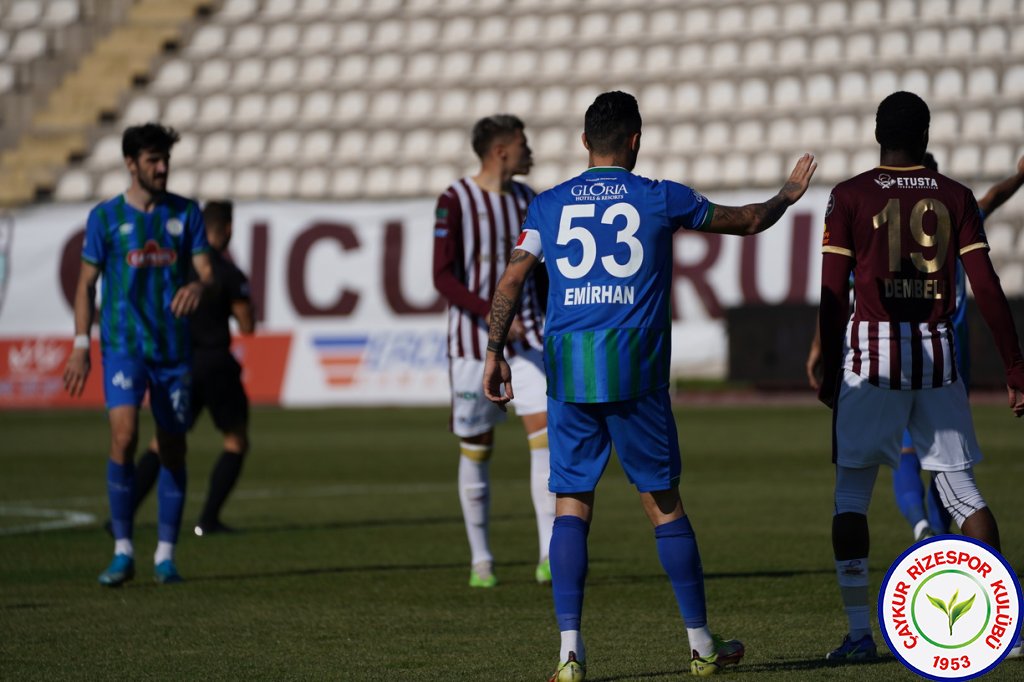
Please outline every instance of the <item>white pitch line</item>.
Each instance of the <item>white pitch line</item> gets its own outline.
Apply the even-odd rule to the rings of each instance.
[[[0,536],[70,528],[94,524],[97,520],[95,515],[71,510],[45,509],[28,506],[14,506],[0,505],[0,516],[51,519],[51,520],[0,528]]]

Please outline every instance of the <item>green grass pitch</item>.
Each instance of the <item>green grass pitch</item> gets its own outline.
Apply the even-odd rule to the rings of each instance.
[[[492,469],[492,541],[501,585],[492,591],[468,589],[468,554],[455,486],[457,450],[443,409],[256,410],[253,414],[253,450],[224,518],[243,532],[204,538],[190,535],[220,441],[206,417],[191,437],[189,502],[177,561],[187,583],[159,588],[152,583],[150,558],[155,546],[155,500],[141,509],[136,534],[139,576],[122,589],[103,589],[95,582],[113,547],[99,525],[106,515],[104,473],[108,428],[100,412],[5,412],[0,414],[0,673],[2,679],[149,679],[540,680],[550,673],[558,654],[558,637],[549,591],[532,582],[537,544],[528,487],[528,460],[521,428],[514,418],[500,428]],[[822,659],[846,631],[833,572],[829,535],[833,473],[829,460],[829,413],[821,406],[680,407],[677,412],[684,463],[682,491],[702,549],[711,629],[746,641],[748,656],[725,680],[917,680],[887,652],[879,663],[832,669]],[[590,680],[679,680],[688,669],[685,636],[669,585],[658,564],[652,532],[618,464],[611,464],[598,490],[584,618]],[[1021,520],[1021,424],[999,406],[977,406],[974,418],[987,460],[976,470],[980,486],[1000,522],[1005,553],[1017,570],[1024,565],[1024,524]],[[911,536],[894,503],[887,469],[879,477],[871,512],[873,589]],[[97,521],[79,527],[28,532],[12,532],[47,520],[40,515],[69,511],[92,514]],[[1024,680],[1024,661],[1008,661],[985,679]],[[148,415],[143,420],[143,439],[152,433]]]

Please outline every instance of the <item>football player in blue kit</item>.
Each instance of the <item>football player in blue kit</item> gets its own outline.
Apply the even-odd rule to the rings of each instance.
[[[614,445],[627,476],[638,489],[645,512],[652,523],[659,557],[672,585],[688,633],[692,674],[709,675],[738,662],[745,652],[742,643],[713,635],[707,625],[702,569],[694,532],[681,502],[678,486],[681,468],[676,426],[668,394],[671,332],[670,298],[673,236],[679,227],[719,234],[752,235],[769,228],[803,195],[816,166],[811,155],[802,156],[781,191],[764,203],[735,207],[716,205],[685,185],[669,181],[654,181],[632,174],[640,145],[642,122],[635,97],[618,91],[601,94],[586,112],[582,141],[589,154],[589,169],[540,195],[531,203],[520,238],[493,297],[483,387],[488,398],[502,407],[514,397],[514,381],[503,350],[524,282],[534,267],[543,261],[550,279],[544,343],[551,461],[549,489],[557,495],[555,524],[550,549],[554,605],[561,635],[560,662],[551,680],[584,680],[586,655],[580,627],[587,562],[587,541],[596,488]]]

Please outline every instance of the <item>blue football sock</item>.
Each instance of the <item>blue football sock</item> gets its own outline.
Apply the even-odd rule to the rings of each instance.
[[[913,529],[919,522],[926,519],[924,500],[925,491],[920,476],[920,462],[915,452],[901,454],[899,466],[894,470],[893,479],[893,485],[896,502],[900,511]]]
[[[949,533],[951,521],[951,516],[945,507],[938,493],[935,482],[933,477],[928,489],[928,494],[927,511],[929,524],[936,533],[943,534]]]
[[[552,589],[556,615],[560,631],[580,630],[584,587],[588,566],[587,536],[589,531],[589,524],[580,518],[569,515],[555,517],[549,555],[552,578]]]
[[[707,624],[706,606],[702,566],[694,532],[688,518],[684,516],[676,520],[656,527],[655,532],[656,543],[659,557],[674,590],[680,611],[687,628],[699,628]]]
[[[112,460],[108,460],[107,475],[107,487],[111,518],[112,531],[115,539],[131,539],[133,534],[134,494],[134,463],[117,464]]]
[[[165,467],[161,467],[157,486],[158,496],[158,541],[177,543],[182,518],[185,500],[186,480],[186,467],[183,465],[176,470],[170,470]]]

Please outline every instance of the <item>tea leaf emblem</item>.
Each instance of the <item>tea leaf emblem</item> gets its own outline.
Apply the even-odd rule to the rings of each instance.
[[[948,605],[940,599],[927,594],[926,595],[932,605],[941,610],[947,615],[949,632],[951,637],[954,623],[968,612],[975,602],[976,594],[964,601],[957,603],[957,599],[959,594],[958,589],[950,599]]]

